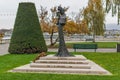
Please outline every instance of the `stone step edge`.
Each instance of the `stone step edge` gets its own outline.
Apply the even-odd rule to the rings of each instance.
[[[40,57],[39,59],[40,59],[44,60],[42,59],[47,60],[45,59],[50,60],[87,60],[87,58],[82,55],[76,55],[73,57],[57,57],[53,55],[48,55],[44,57]]]
[[[36,60],[35,63],[52,63],[50,64],[54,63],[58,63],[59,65],[59,63],[72,64],[89,64],[89,61],[85,60],[87,61],[83,61],[73,60]]]
[[[30,67],[35,68],[44,68],[42,67],[47,68],[74,68],[79,69],[77,68],[86,69],[90,69],[92,67],[90,65],[86,64],[85,65],[81,64],[74,65],[68,64],[42,64],[32,63],[31,62]]]
[[[70,57],[72,58],[68,57],[41,57],[38,59],[47,60],[88,60],[85,58],[79,58],[73,57],[75,58]]]
[[[80,74],[85,74],[88,75],[86,74],[95,75],[112,75],[105,71],[98,71],[86,69],[68,69],[64,68],[66,69],[56,68],[53,69],[49,68],[45,69],[47,68],[27,68],[25,69],[15,69],[11,71],[14,72],[22,72],[26,73],[24,72],[37,73],[41,73],[39,72],[45,73],[43,72],[48,73],[68,73],[73,74],[71,73]]]

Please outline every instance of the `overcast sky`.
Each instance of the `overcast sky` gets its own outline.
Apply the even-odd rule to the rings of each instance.
[[[40,5],[44,6],[42,7],[47,7],[48,11],[51,7],[57,6],[61,4],[61,5],[66,7],[69,6],[69,10],[67,11],[68,15],[70,12],[77,12],[84,7],[88,5],[87,4],[88,0],[0,0],[0,14],[14,14],[16,13],[18,6],[19,3],[22,2],[34,2],[36,6],[37,9],[40,9]],[[3,28],[13,28],[15,17],[15,15],[13,16],[2,16],[4,15],[0,16],[0,29]],[[107,24],[112,23],[113,23],[117,24],[117,19],[116,17],[112,18],[111,15],[112,14],[110,14],[106,16],[106,22]]]

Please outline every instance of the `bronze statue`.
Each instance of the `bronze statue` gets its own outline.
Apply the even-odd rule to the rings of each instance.
[[[64,8],[63,8],[60,6],[58,6],[58,10],[57,15],[58,19],[57,24],[58,28],[59,40],[59,46],[58,53],[55,55],[61,57],[65,57],[72,56],[68,51],[65,44],[64,38],[63,27],[66,23],[66,16]]]

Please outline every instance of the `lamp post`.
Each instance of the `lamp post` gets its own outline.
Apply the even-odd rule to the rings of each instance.
[[[63,28],[66,23],[66,17],[65,10],[60,6],[58,6],[58,10],[57,15],[58,19],[57,23],[58,29],[59,41],[59,45],[58,54],[57,52],[56,56],[63,57],[67,57],[72,56],[68,51],[66,47],[64,37]]]

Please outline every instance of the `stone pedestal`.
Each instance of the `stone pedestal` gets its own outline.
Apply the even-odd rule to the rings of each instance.
[[[30,72],[34,73],[32,72],[37,73],[35,72],[40,73],[58,73],[62,74],[60,73],[69,74],[83,74],[87,75],[85,74],[92,75],[111,75],[111,73],[110,73],[106,70],[101,67],[90,60],[89,60],[83,56],[81,55],[77,55],[74,57],[58,57],[51,55],[49,55],[45,57],[42,57],[38,60],[34,62],[36,63],[32,63],[19,67],[12,70],[10,71],[15,72],[25,72],[25,73],[27,72],[32,73]]]

